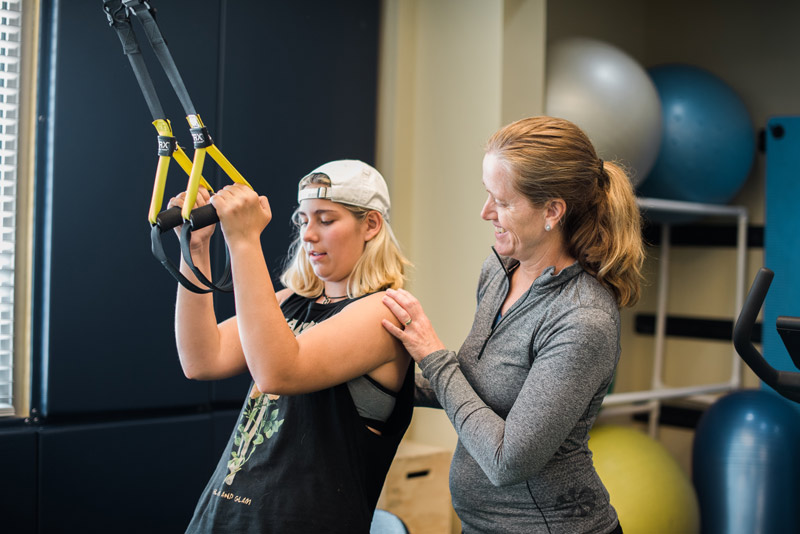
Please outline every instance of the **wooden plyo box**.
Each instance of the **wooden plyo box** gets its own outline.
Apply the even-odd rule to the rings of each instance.
[[[387,510],[398,516],[406,525],[410,534],[451,534],[452,510],[448,479],[452,452],[444,448],[404,440],[400,444],[396,455],[387,475],[382,492],[378,501],[377,508]]]

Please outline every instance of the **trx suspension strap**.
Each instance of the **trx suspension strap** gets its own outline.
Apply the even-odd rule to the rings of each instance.
[[[252,187],[215,146],[205,126],[196,112],[180,75],[154,17],[155,11],[146,0],[103,0],[104,10],[112,27],[116,30],[154,120],[154,124],[158,133],[159,159],[148,219],[152,226],[151,232],[152,252],[167,270],[188,290],[198,293],[206,293],[212,290],[230,291],[232,286],[228,252],[226,246],[226,260],[224,273],[220,281],[213,283],[194,265],[189,246],[192,230],[213,224],[219,220],[211,204],[192,211],[200,185],[213,193],[213,190],[201,175],[207,151],[228,176],[235,182]],[[169,121],[165,116],[142,56],[131,23],[131,13],[140,21],[148,39],[187,116],[195,150],[194,159],[191,163],[174,138]],[[189,177],[183,209],[172,208],[160,213],[170,156],[175,158]],[[198,287],[181,274],[178,268],[165,256],[160,235],[182,224],[181,247],[184,260],[198,278],[208,289]]]

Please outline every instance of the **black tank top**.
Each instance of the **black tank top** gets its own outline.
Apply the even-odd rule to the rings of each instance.
[[[199,501],[187,532],[194,533],[359,533],[368,534],[373,513],[387,472],[399,444],[410,422],[413,405],[413,366],[410,365],[393,412],[387,421],[380,436],[367,429],[358,413],[346,384],[307,394],[281,396],[262,394],[253,386],[222,457]],[[353,300],[329,304],[318,304],[312,299],[292,295],[282,305],[284,316],[295,334],[336,314]]]

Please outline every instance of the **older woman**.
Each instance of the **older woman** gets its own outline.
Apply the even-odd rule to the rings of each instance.
[[[618,165],[600,160],[586,135],[571,122],[549,117],[532,117],[507,125],[489,139],[483,163],[483,185],[489,194],[480,216],[495,226],[494,252],[483,263],[477,293],[477,309],[471,331],[457,354],[444,348],[419,303],[407,290],[389,290],[383,300],[403,326],[383,320],[384,327],[402,341],[423,372],[417,379],[417,405],[444,408],[459,437],[451,468],[450,483],[453,503],[466,533],[617,533],[622,531],[608,494],[594,468],[587,438],[613,377],[620,353],[620,307],[634,304],[638,298],[643,249],[639,213],[628,176]]]

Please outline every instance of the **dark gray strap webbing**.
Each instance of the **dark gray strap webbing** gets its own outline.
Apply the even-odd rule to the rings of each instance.
[[[214,290],[222,292],[233,292],[233,283],[230,265],[230,256],[227,246],[225,246],[225,265],[223,274],[217,282],[213,282],[207,278],[201,270],[194,264],[190,247],[191,235],[193,228],[191,221],[187,221],[183,225],[181,232],[181,240],[180,238],[182,256],[191,270],[201,283]]]
[[[205,289],[196,285],[183,275],[178,268],[167,256],[164,250],[161,237],[162,229],[158,224],[151,226],[151,251],[156,258],[169,273],[184,287],[188,290],[194,293],[201,294],[210,293],[212,289]]]
[[[196,115],[196,111],[180,74],[163,36],[153,15],[154,11],[145,0],[123,0],[123,4],[132,11],[141,23],[147,37],[184,110],[186,115]]]
[[[115,29],[123,48],[124,53],[128,58],[149,110],[154,120],[163,119],[165,116],[150,75],[142,56],[141,51],[125,7],[120,0],[104,0],[104,8],[111,26]]]

